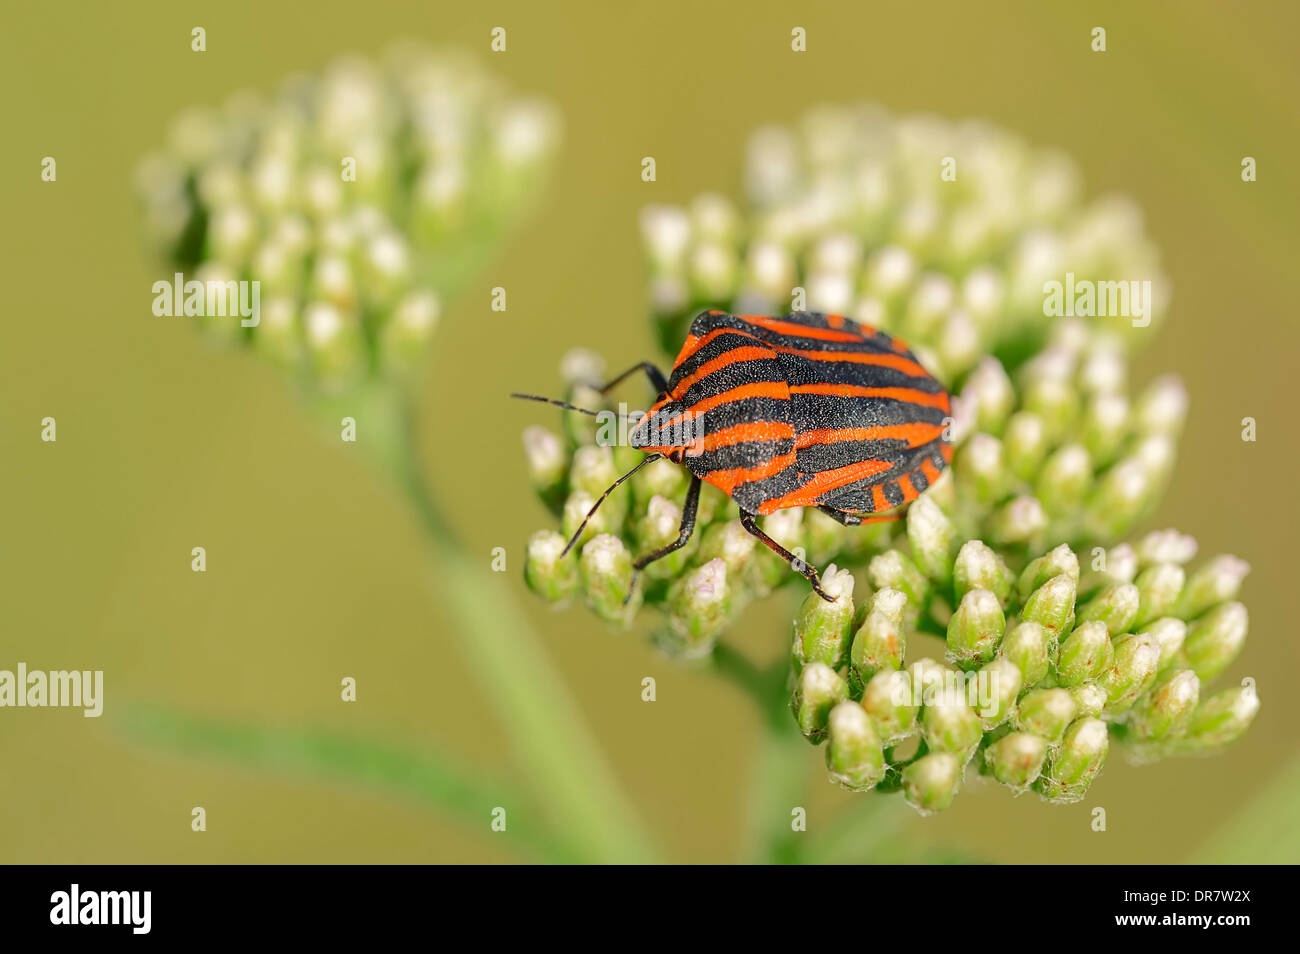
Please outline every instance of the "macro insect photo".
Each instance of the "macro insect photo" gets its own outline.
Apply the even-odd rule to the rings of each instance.
[[[1292,5],[1037,4],[727,9],[665,1],[650,8],[428,5],[389,0],[306,27],[297,12],[243,1],[195,10],[152,1],[118,13],[134,26],[110,49],[111,12],[54,2],[9,17],[8,302],[14,339],[0,354],[6,396],[0,750],[13,768],[0,799],[0,860],[56,867],[37,920],[63,926],[109,924],[107,892],[152,884],[159,897],[126,896],[118,929],[207,910],[162,893],[212,866],[764,864],[1116,866],[1090,883],[1088,931],[1126,915],[1249,918],[1249,897],[1182,897],[1179,877],[1126,879],[1127,865],[1274,865],[1300,862],[1300,703],[1281,678],[1299,664],[1289,608],[1300,456],[1287,421],[1299,335],[1290,296],[1300,199],[1287,159],[1300,143]],[[391,881],[383,871],[356,886],[358,911]],[[168,865],[166,878],[112,877],[124,865]]]

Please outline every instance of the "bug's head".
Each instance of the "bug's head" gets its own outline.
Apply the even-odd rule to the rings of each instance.
[[[665,397],[656,403],[637,423],[629,433],[628,439],[631,446],[650,452],[658,452],[677,460],[694,445],[700,436],[698,432],[698,419],[688,413],[682,402]]]

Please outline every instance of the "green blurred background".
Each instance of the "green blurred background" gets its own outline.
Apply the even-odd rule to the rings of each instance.
[[[502,771],[511,727],[496,724],[422,576],[424,544],[403,501],[354,454],[319,441],[280,375],[252,355],[215,352],[187,323],[153,318],[150,285],[161,273],[143,244],[131,176],[182,106],[219,103],[237,88],[273,89],[288,73],[319,68],[340,52],[376,53],[405,36],[474,50],[518,91],[546,94],[562,108],[568,134],[555,178],[537,213],[469,292],[444,312],[420,424],[425,464],[478,559],[507,546],[513,585],[667,858],[724,861],[739,851],[758,719],[735,689],[662,660],[637,633],[610,634],[578,607],[552,614],[523,589],[519,562],[526,534],[550,521],[526,486],[518,431],[550,413],[504,400],[510,388],[557,389],[559,356],[575,344],[598,348],[616,368],[652,354],[635,215],[647,201],[684,201],[704,189],[738,195],[743,139],[759,123],[792,120],[814,103],[872,98],[895,110],[986,117],[1079,160],[1090,196],[1117,189],[1137,198],[1175,284],[1172,317],[1134,370],[1138,383],[1165,369],[1185,376],[1193,407],[1172,489],[1153,523],[1196,534],[1205,555],[1234,551],[1254,564],[1243,595],[1253,617],[1248,647],[1228,677],[1255,676],[1265,707],[1246,739],[1218,758],[1133,767],[1113,757],[1084,803],[1063,808],[975,785],[943,816],[909,822],[915,841],[997,861],[1105,862],[1298,859],[1275,835],[1296,827],[1300,779],[1255,811],[1251,801],[1293,766],[1300,698],[1284,681],[1300,660],[1284,601],[1296,593],[1295,356],[1300,345],[1292,287],[1300,210],[1293,174],[1300,134],[1296,4],[1145,3],[805,4],[491,5],[374,1],[362,5],[229,2],[203,9],[161,2],[113,6],[63,2],[10,6],[0,42],[4,116],[0,380],[0,668],[104,668],[107,713],[97,721],[68,710],[0,710],[0,860],[8,862],[402,862],[518,860],[510,835],[472,831],[371,788],[258,771],[137,743],[122,728],[130,703],[150,703],[243,723],[323,729],[452,755],[469,764]],[[785,650],[784,607],[769,603],[728,638],[765,661]],[[856,798],[825,785],[819,751],[808,749],[810,829]],[[508,53],[488,53],[491,27],[508,28]],[[1089,29],[1106,26],[1110,52],[1089,52]],[[339,679],[356,676],[360,702],[339,702]],[[490,312],[489,288],[508,288],[509,312]],[[190,547],[207,547],[208,573],[190,572]],[[808,29],[808,53],[789,52],[792,26]],[[1258,158],[1259,182],[1239,181],[1243,155]],[[40,442],[40,419],[58,418],[58,443]],[[640,679],[658,678],[658,703],[640,702]],[[208,53],[190,52],[190,28],[207,28]],[[57,157],[58,182],[39,180],[43,155]],[[658,182],[639,180],[643,155],[657,157]],[[1107,808],[1108,832],[1090,831],[1090,808]],[[1258,419],[1258,443],[1240,441],[1242,417]],[[193,805],[207,808],[208,831],[189,830]]]

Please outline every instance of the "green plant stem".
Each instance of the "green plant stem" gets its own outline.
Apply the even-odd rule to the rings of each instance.
[[[403,749],[378,740],[354,738],[323,730],[250,725],[191,715],[160,706],[132,706],[121,719],[124,730],[131,739],[191,756],[215,757],[250,769],[360,784],[409,797],[448,816],[468,831],[485,832],[494,807],[516,803],[510,794],[513,785],[455,765],[440,754]],[[569,848],[524,812],[509,817],[509,833],[537,858],[555,861],[576,861]]]
[[[501,578],[467,555],[431,493],[418,464],[412,410],[405,406],[397,477],[418,514],[430,542],[434,588],[452,619],[452,631],[511,740],[515,756],[558,834],[584,859],[605,862],[643,862],[655,859],[653,845],[543,649],[526,616],[517,607]]]

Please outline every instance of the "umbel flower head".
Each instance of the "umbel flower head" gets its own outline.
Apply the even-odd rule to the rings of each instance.
[[[1192,567],[1195,541],[1167,530],[1121,544],[1156,507],[1171,476],[1189,399],[1172,375],[1131,390],[1127,357],[1167,313],[1169,290],[1135,207],[1121,199],[1081,202],[1078,176],[1069,160],[980,123],[949,124],[929,117],[896,119],[873,107],[815,110],[797,130],[764,129],[750,142],[744,207],[714,194],[683,207],[650,207],[642,214],[652,316],[666,354],[677,353],[690,319],[703,308],[773,313],[802,309],[844,313],[902,338],[954,394],[950,469],[911,505],[903,522],[848,528],[816,510],[782,510],[759,520],[767,535],[816,568],[832,603],[809,593],[798,612],[792,637],[790,700],[796,723],[811,741],[824,744],[830,779],[849,790],[899,790],[922,812],[943,809],[971,771],[1058,802],[1082,797],[1116,741],[1136,760],[1215,751],[1243,734],[1260,706],[1251,682],[1214,691],[1209,685],[1241,652],[1247,611],[1236,599],[1247,565],[1226,555]],[[553,603],[579,597],[600,618],[625,626],[647,605],[663,614],[655,641],[673,655],[708,656],[746,605],[802,578],[743,530],[734,503],[705,483],[694,538],[634,581],[633,559],[676,539],[688,477],[683,468],[662,459],[647,465],[599,509],[570,553],[564,546],[602,492],[643,457],[590,418],[567,412],[559,432],[531,426],[523,437],[531,482],[561,523],[529,540],[525,574],[530,587]],[[1120,281],[1151,282],[1129,313],[1056,315],[1044,302],[1051,284]],[[562,368],[572,404],[609,409],[599,357],[577,351]],[[907,655],[928,639],[931,654]]]
[[[149,234],[170,266],[201,282],[251,280],[260,282],[260,320],[254,328],[218,318],[202,322],[216,333],[239,339],[328,390],[340,390],[367,378],[410,369],[432,331],[443,303],[471,277],[537,190],[558,140],[559,124],[554,108],[538,100],[512,97],[471,58],[404,46],[377,64],[354,56],[334,63],[318,76],[292,78],[274,97],[240,93],[220,108],[190,110],[177,117],[164,148],[143,162],[138,175]]]

